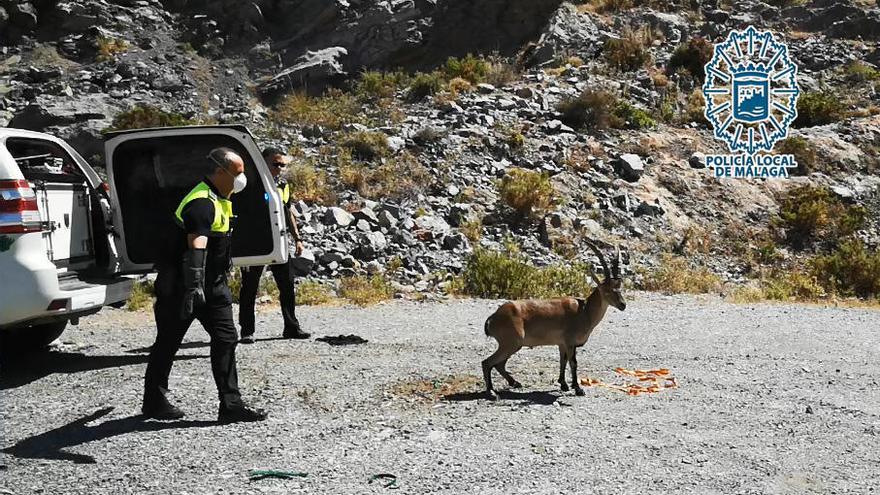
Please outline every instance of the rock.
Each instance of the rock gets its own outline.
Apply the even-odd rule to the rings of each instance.
[[[642,160],[638,155],[627,153],[628,154],[623,154],[614,162],[615,170],[621,178],[629,182],[637,182],[644,172],[644,164]]]
[[[379,224],[379,218],[372,208],[362,208],[361,210],[354,212],[354,218],[360,220],[364,220],[370,224],[377,225]]]
[[[397,219],[390,211],[386,210],[382,210],[377,216],[378,220],[378,224],[382,227],[386,228],[390,228],[396,225]]]
[[[634,212],[635,216],[642,216],[644,215],[656,217],[662,216],[666,211],[660,206],[658,202],[650,203],[642,201],[638,206]]]
[[[479,83],[477,86],[477,91],[482,94],[490,94],[496,91],[496,87],[490,84],[486,83]]]
[[[359,244],[354,253],[357,258],[364,260],[369,260],[375,258],[380,251],[384,251],[388,244],[385,236],[380,232],[369,232],[361,235],[358,240],[358,244]]]
[[[372,229],[369,222],[363,219],[359,219],[361,220],[357,220],[355,225],[357,230],[364,232],[368,232],[372,231]]]
[[[810,404],[808,405],[805,410],[805,413],[808,414],[814,414],[814,411]]]
[[[367,263],[364,267],[368,274],[373,275],[381,273],[385,271],[383,265],[379,262],[374,260]]]
[[[691,155],[688,161],[691,168],[702,169],[706,168],[706,155],[700,152],[696,152]]]
[[[666,42],[673,43],[679,43],[680,41],[688,38],[690,33],[691,23],[678,14],[649,11],[643,15],[643,22],[648,24],[654,29],[659,29],[664,35]]]
[[[315,265],[315,257],[313,251],[306,249],[304,249],[300,255],[292,258],[291,263],[292,266],[297,275],[303,276],[309,274]]]
[[[29,32],[36,28],[38,20],[37,10],[32,3],[25,1],[14,1],[8,3],[6,7],[9,17],[9,22],[24,31]]]
[[[527,50],[523,59],[527,61],[527,65],[541,65],[561,60],[565,54],[576,53],[586,59],[592,58],[600,52],[601,46],[598,42],[599,36],[599,29],[589,16],[579,14],[575,5],[568,3],[564,3],[556,11],[547,24],[534,46]]]
[[[839,198],[845,202],[850,203],[854,202],[856,196],[855,192],[851,189],[847,187],[839,185],[835,185],[830,187],[831,191]]]
[[[462,233],[459,232],[454,234],[446,235],[443,238],[442,244],[444,249],[451,250],[464,250],[469,248],[468,238]]]
[[[354,216],[341,208],[337,207],[331,207],[326,210],[323,221],[324,225],[344,227],[351,225],[355,220]]]
[[[414,222],[416,229],[425,230],[440,234],[449,232],[451,230],[450,226],[443,218],[432,215],[424,215],[415,219]]]
[[[447,217],[449,224],[454,227],[459,227],[464,223],[472,219],[473,213],[473,209],[470,204],[462,203],[456,203],[451,206],[449,215]]]
[[[162,91],[173,92],[182,90],[185,86],[183,80],[178,76],[171,71],[161,75],[151,82],[151,88]]]
[[[282,92],[289,91],[303,87],[307,87],[311,92],[320,92],[329,84],[347,75],[342,61],[348,54],[348,49],[339,46],[335,46],[315,51],[307,51],[296,60],[294,64],[258,86],[258,90],[263,97],[272,97]]]

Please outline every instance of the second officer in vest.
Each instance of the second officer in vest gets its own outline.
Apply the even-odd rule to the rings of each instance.
[[[306,339],[311,335],[302,330],[295,312],[295,287],[292,255],[286,263],[269,266],[279,290],[279,297],[284,326],[282,334],[283,338]],[[242,279],[240,295],[240,306],[239,321],[241,328],[241,343],[253,343],[255,330],[255,301],[263,269],[262,265],[241,268]],[[290,193],[290,186],[281,177],[281,173],[288,163],[288,157],[278,149],[269,147],[263,151],[263,156],[277,184],[282,201],[287,225],[295,243],[295,255],[299,257],[303,248],[296,222],[291,210],[293,200]]]
[[[211,151],[207,158],[214,166],[213,172],[191,190],[181,201],[175,213],[175,220],[181,228],[179,238],[161,257],[157,264],[158,274],[155,284],[156,301],[154,307],[157,330],[156,341],[152,347],[146,372],[143,411],[146,416],[158,419],[178,419],[185,414],[166,399],[170,372],[174,357],[192,321],[198,319],[211,337],[211,366],[219,397],[218,420],[222,422],[259,421],[268,417],[264,411],[250,408],[242,400],[239,392],[235,353],[237,342],[237,334],[233,318],[232,299],[227,279],[231,266],[231,221],[233,217],[231,195],[244,189],[247,182],[242,158],[229,148],[218,148]]]

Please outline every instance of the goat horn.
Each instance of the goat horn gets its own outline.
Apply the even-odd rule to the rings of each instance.
[[[614,260],[612,263],[612,272],[615,277],[620,277],[621,252],[618,243],[615,246],[616,255]]]
[[[602,266],[603,273],[606,279],[612,278],[611,273],[609,269],[605,259],[602,253],[595,244],[589,241],[584,241],[589,248],[597,255]]]

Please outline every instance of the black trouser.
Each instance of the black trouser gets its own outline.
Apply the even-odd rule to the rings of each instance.
[[[279,291],[279,296],[284,325],[284,333],[295,333],[299,331],[299,323],[296,317],[295,310],[296,301],[295,296],[294,272],[290,258],[286,263],[281,264],[269,265]],[[242,335],[252,335],[255,330],[255,302],[261,276],[264,270],[264,266],[241,267],[241,280],[239,316],[239,321]]]
[[[211,337],[211,366],[221,405],[228,406],[241,403],[237,374],[235,350],[238,340],[233,318],[231,294],[224,276],[213,281],[209,278],[205,286],[206,304],[196,309],[194,317],[181,318],[181,306],[183,295],[183,282],[179,269],[171,267],[164,269],[160,268],[155,285],[156,300],[154,310],[157,329],[156,341],[152,347],[146,372],[144,402],[149,403],[156,400],[168,391],[168,381],[174,357],[193,319],[198,319]]]

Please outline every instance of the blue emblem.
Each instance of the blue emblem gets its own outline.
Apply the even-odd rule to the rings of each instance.
[[[776,142],[787,137],[790,126],[797,116],[797,98],[800,92],[796,81],[797,67],[790,58],[787,47],[784,43],[777,41],[769,31],[757,31],[752,25],[743,31],[732,31],[724,42],[715,45],[713,58],[705,67],[706,78],[702,90],[706,101],[705,116],[712,125],[715,137],[726,142],[731,152],[744,152],[752,155],[760,151],[770,152]]]

